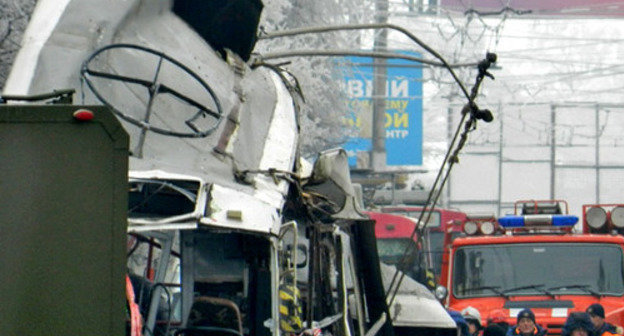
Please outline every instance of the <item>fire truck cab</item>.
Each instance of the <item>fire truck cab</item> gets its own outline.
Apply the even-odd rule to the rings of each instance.
[[[408,276],[415,280],[420,280],[423,264],[419,257],[419,252],[422,247],[418,245],[418,238],[414,231],[417,225],[415,220],[408,217],[378,212],[369,211],[364,213],[376,222],[375,229],[376,243],[380,261],[388,265],[396,266]]]
[[[524,308],[530,308],[535,314],[537,323],[548,330],[549,335],[558,335],[569,313],[584,310],[593,303],[601,303],[605,309],[607,321],[617,325],[624,324],[624,237],[620,234],[624,225],[624,205],[589,205],[583,207],[583,231],[576,234],[573,229],[578,220],[578,216],[568,215],[567,202],[558,200],[538,201],[516,201],[514,214],[501,217],[496,220],[470,217],[462,224],[465,236],[446,242],[440,287],[436,291],[436,295],[448,308],[459,311],[471,305],[479,311],[484,325],[493,319],[502,317],[511,325],[516,325],[516,315]]]
[[[406,242],[408,237],[413,240],[418,238],[411,235],[418,220],[423,215],[421,226],[423,235],[422,240],[422,246],[418,246],[423,258],[422,263],[433,272],[436,280],[440,278],[445,232],[449,231],[449,235],[453,238],[461,234],[461,229],[453,225],[454,222],[464,222],[466,218],[466,213],[456,210],[439,208],[435,208],[429,213],[429,209],[419,206],[410,206],[396,205],[381,208],[380,210],[383,214],[407,217],[410,221],[402,221],[400,225],[394,220],[389,217],[383,217],[381,213],[375,217],[378,224],[376,228],[376,237],[386,239],[391,237],[398,238],[403,238]],[[388,223],[393,229],[388,229]],[[421,212],[425,211],[424,216]]]

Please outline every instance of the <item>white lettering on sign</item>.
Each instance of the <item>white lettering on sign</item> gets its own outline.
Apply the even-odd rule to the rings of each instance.
[[[391,86],[391,97],[395,98],[398,97],[408,97],[408,80],[402,80],[400,81],[394,80],[390,82]]]
[[[346,82],[346,87],[348,98],[372,98],[373,84],[372,80],[348,79]],[[386,81],[385,89],[383,95],[392,98],[405,98],[409,97],[409,81],[406,79],[399,80],[395,79],[394,80]]]
[[[395,138],[402,139],[406,138],[409,134],[409,131],[407,130],[386,130],[386,138]]]
[[[363,97],[365,96],[364,91],[364,85],[363,81],[357,80],[348,80],[347,83],[347,93],[350,98],[359,97]]]

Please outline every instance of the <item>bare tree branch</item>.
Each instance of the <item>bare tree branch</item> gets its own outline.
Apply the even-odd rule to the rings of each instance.
[[[1,34],[0,41],[0,91],[2,90],[7,79],[16,55],[21,46],[21,41],[35,6],[37,0],[0,0],[0,26],[6,26],[6,30]]]

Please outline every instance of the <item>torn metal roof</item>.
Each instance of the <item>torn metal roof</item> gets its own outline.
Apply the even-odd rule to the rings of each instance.
[[[209,216],[201,218],[201,223],[264,232],[277,232],[281,219],[279,214],[288,190],[288,182],[261,173],[242,183],[236,179],[236,173],[242,171],[293,170],[298,144],[297,97],[293,97],[286,81],[278,70],[261,67],[253,69],[231,52],[225,61],[194,31],[171,11],[170,1],[124,0],[99,1],[95,0],[39,0],[5,89],[6,94],[33,94],[65,88],[76,88],[79,103],[100,104],[104,101],[114,110],[130,136],[130,169],[133,176],[158,170],[168,178],[187,176],[211,187],[205,189],[208,208],[217,209]],[[242,210],[242,217],[233,221],[227,210]],[[257,215],[245,215],[249,210]]]

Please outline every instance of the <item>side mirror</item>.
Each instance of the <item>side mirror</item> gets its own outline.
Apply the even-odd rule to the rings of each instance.
[[[350,171],[347,155],[345,149],[332,149],[321,152],[315,162],[310,180],[302,187],[306,191],[311,191],[322,196],[328,200],[328,208],[325,210],[331,213],[331,217],[335,219],[360,220],[367,220],[368,217],[362,214],[358,200],[358,196],[351,180]]]
[[[436,298],[440,301],[441,301],[445,300],[448,295],[448,290],[445,286],[439,285],[435,288],[434,294]]]

